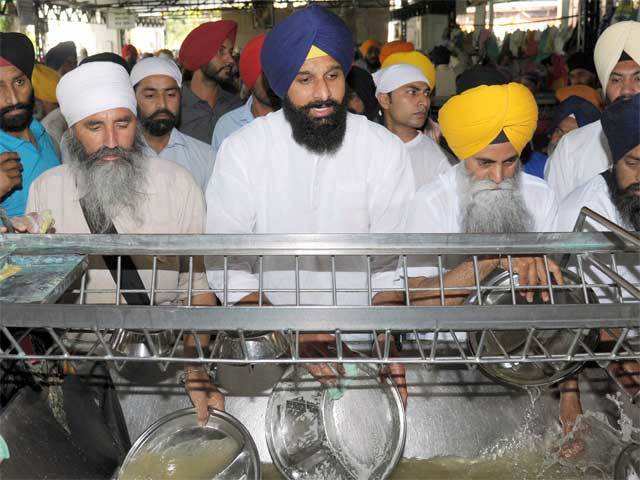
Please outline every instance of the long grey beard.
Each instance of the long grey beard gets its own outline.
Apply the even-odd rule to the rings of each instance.
[[[99,151],[89,156],[70,128],[70,134],[67,145],[69,155],[68,164],[74,174],[78,188],[79,194],[84,204],[88,222],[96,226],[98,230],[96,233],[104,233],[116,218],[123,215],[128,217],[137,224],[142,224],[140,206],[145,199],[146,171],[144,160],[142,133],[138,131],[132,148],[128,149],[116,148],[122,158],[115,161],[102,161],[101,159],[106,153]]]
[[[463,164],[458,167],[457,180],[460,203],[461,230],[465,233],[514,233],[531,231],[534,225],[533,218],[526,206],[520,190],[520,171],[512,178],[503,180],[499,185],[490,180],[474,180]]]

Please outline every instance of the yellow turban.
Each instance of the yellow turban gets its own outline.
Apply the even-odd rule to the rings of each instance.
[[[453,97],[440,109],[438,119],[442,132],[450,147],[459,159],[464,160],[480,152],[494,141],[502,131],[520,155],[526,145],[532,138],[537,126],[538,112],[537,105],[531,92],[520,83],[510,83],[506,85],[480,86]]]
[[[606,90],[610,75],[618,62],[623,52],[626,52],[636,63],[640,64],[640,22],[634,21],[624,21],[612,25],[603,32],[597,41],[594,52],[594,60],[599,79],[602,86]]]
[[[386,58],[382,64],[383,69],[396,64],[407,64],[415,67],[422,71],[422,72],[428,80],[431,90],[435,89],[436,81],[436,71],[432,62],[423,54],[417,51],[408,52],[395,53]]]
[[[42,64],[36,64],[31,77],[35,97],[40,100],[52,103],[57,103],[56,88],[60,79],[60,75],[54,70]]]

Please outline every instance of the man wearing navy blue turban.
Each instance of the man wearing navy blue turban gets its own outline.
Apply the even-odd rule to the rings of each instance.
[[[298,11],[278,24],[267,36],[261,54],[262,68],[274,92],[282,98],[282,109],[257,119],[226,139],[219,149],[213,174],[206,192],[208,206],[207,233],[287,233],[389,233],[402,231],[404,214],[415,188],[410,160],[401,140],[383,127],[370,121],[364,116],[348,113],[346,106],[346,78],[354,57],[352,34],[340,18],[321,7],[313,6]],[[275,304],[332,305],[332,267],[327,257],[301,257],[298,277],[290,257],[265,257],[262,266],[264,291],[269,291],[261,301]],[[227,300],[229,304],[258,302],[259,281],[255,262],[235,262],[231,258],[227,269],[217,264],[208,265],[209,283],[216,288],[221,287],[227,277]],[[368,305],[366,262],[361,258],[341,256],[335,258],[336,304],[341,305]],[[374,262],[373,289],[393,287],[395,260],[385,264]],[[317,375],[328,375],[327,370],[317,365],[309,368]],[[297,279],[302,290],[297,297],[291,289]]]

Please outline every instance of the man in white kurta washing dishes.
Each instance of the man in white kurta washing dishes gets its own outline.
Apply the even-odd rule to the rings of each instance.
[[[267,36],[261,55],[262,68],[273,90],[282,100],[282,110],[256,119],[222,143],[206,195],[208,207],[206,232],[231,234],[272,233],[388,233],[401,231],[406,207],[415,189],[409,158],[401,140],[381,126],[368,121],[366,117],[347,113],[345,79],[353,60],[352,33],[337,16],[318,6],[312,6],[295,13],[280,23]],[[306,257],[300,259],[300,288],[326,289],[326,293],[301,292],[299,303],[309,305],[332,304],[330,263],[328,258]],[[336,280],[338,288],[361,288],[363,293],[338,292],[338,305],[367,305],[366,263],[362,258],[339,256],[336,260]],[[259,283],[256,264],[245,262],[230,262],[227,287],[244,291],[229,292],[229,303],[254,303],[258,301]],[[264,288],[295,288],[294,258],[264,258]],[[373,277],[373,288],[379,288],[394,279],[394,268],[379,267]],[[218,290],[223,287],[224,271],[220,265],[211,265],[208,269],[210,285]],[[263,299],[274,304],[296,304],[295,293],[275,292]]]

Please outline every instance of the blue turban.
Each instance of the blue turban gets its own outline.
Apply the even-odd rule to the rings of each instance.
[[[261,52],[261,62],[263,70],[273,91],[280,97],[284,97],[307,57],[313,45],[332,57],[341,65],[345,75],[349,72],[354,58],[354,45],[351,31],[339,17],[322,7],[313,5],[296,12],[278,24],[274,28],[267,36]]]
[[[601,116],[600,110],[587,100],[581,97],[575,96],[571,96],[559,103],[554,114],[550,131],[554,131],[562,121],[571,115],[575,117],[578,127],[582,127],[599,120]]]
[[[601,120],[602,126],[610,148],[613,163],[615,163],[640,144],[640,94],[636,94],[630,98],[621,98],[611,104],[604,110]]]

